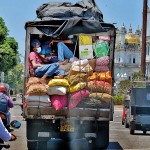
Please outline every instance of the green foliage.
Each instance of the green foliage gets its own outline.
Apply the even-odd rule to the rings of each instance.
[[[139,80],[140,81],[144,80],[144,75],[140,72],[134,72],[132,75],[132,81]]]
[[[131,88],[131,84],[130,80],[122,80],[121,82],[120,80],[118,93],[120,95],[125,95],[130,88]]]
[[[7,82],[10,86],[12,88],[16,88],[21,92],[22,92],[23,86],[23,65],[19,65],[21,64],[15,66],[15,67],[8,71],[7,78]]]
[[[0,44],[2,44],[6,38],[8,34],[8,30],[6,26],[5,27],[5,23],[3,19],[3,18],[0,17]]]
[[[117,96],[113,96],[113,98],[114,104],[119,105],[123,104],[124,98],[124,96],[120,95],[115,95]]]
[[[0,20],[0,72],[5,72],[5,75],[7,73],[9,69],[13,68],[17,63],[18,46],[18,44],[13,37],[8,37],[8,30],[3,19],[1,17]]]

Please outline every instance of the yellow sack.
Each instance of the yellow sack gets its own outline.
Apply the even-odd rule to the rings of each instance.
[[[86,82],[81,82],[73,86],[70,86],[69,90],[71,93],[74,92],[78,91],[82,89],[86,86]]]
[[[68,87],[69,85],[68,81],[65,79],[53,79],[49,81],[48,86],[63,86]]]
[[[112,96],[106,93],[93,93],[88,96],[91,98],[96,98],[101,100],[102,101],[106,102],[110,102],[112,98]]]

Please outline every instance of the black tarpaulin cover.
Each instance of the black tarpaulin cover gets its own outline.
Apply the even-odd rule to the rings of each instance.
[[[49,20],[53,18],[62,19],[67,19],[75,17],[81,17],[83,19],[99,20],[102,21],[103,19],[103,15],[101,11],[99,9],[94,0],[83,0],[76,3],[66,2],[53,2],[45,3],[39,7],[38,7],[36,11],[37,17],[43,20]]]

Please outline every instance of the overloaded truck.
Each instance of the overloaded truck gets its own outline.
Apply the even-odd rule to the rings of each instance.
[[[114,69],[114,52],[115,46],[116,30],[114,25],[103,21],[103,15],[97,6],[94,1],[83,1],[74,4],[67,2],[52,2],[41,5],[36,11],[38,19],[33,21],[26,22],[25,26],[26,34],[25,47],[24,76],[23,109],[23,116],[26,121],[26,127],[27,145],[28,149],[38,150],[47,149],[87,149],[99,149],[106,148],[109,144],[109,122],[113,120],[113,102],[112,95],[113,97]],[[46,85],[41,82],[40,77],[34,76],[34,72],[30,71],[28,59],[29,55],[32,50],[31,42],[35,39],[39,40],[41,44],[41,52],[39,52],[40,57],[45,58],[50,55],[49,49],[51,46],[52,51],[51,53],[57,53],[58,50],[57,43],[50,45],[50,40],[65,40],[67,39],[74,41],[72,45],[66,44],[73,53],[73,58],[70,59],[67,64],[59,66],[58,70],[65,70],[65,75],[62,79],[54,78],[54,76],[48,77]]]

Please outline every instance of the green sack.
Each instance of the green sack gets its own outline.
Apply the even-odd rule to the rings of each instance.
[[[100,58],[98,57],[108,56],[109,54],[109,46],[107,41],[97,41],[97,42],[93,44],[93,47],[96,57]]]

